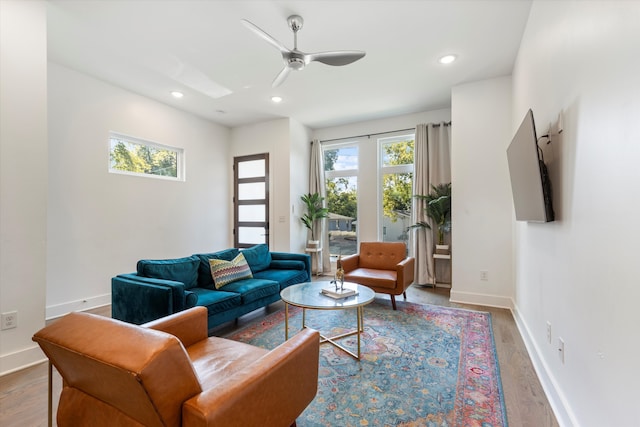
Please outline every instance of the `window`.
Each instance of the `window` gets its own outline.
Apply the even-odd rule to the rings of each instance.
[[[358,165],[358,148],[355,143],[329,146],[324,148],[324,160],[326,184],[326,200],[329,211],[329,216],[328,220],[330,253],[333,256],[353,254],[357,252],[357,187]]]
[[[398,241],[408,243],[408,236],[407,229],[411,223],[412,188],[414,165],[414,134],[408,135],[378,139],[380,150],[380,174],[382,178],[381,192],[382,208],[382,241]]]
[[[184,180],[183,161],[184,154],[182,149],[165,146],[147,141],[110,132],[110,157],[109,172],[133,175],[137,175],[176,180]]]

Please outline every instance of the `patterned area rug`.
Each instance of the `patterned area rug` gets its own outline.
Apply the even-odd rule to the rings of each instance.
[[[296,422],[299,427],[320,426],[443,426],[496,427],[507,426],[507,422],[500,377],[491,324],[490,313],[410,303],[398,301],[398,311],[393,311],[388,300],[377,300],[364,308],[364,332],[361,339],[361,362],[356,360],[343,351],[327,343],[321,344],[318,395]],[[231,334],[227,338],[271,349],[284,342],[284,309]],[[306,310],[306,325],[333,336],[356,328],[356,309],[327,311],[321,310]],[[291,308],[289,326],[291,336],[301,326],[301,310]],[[351,336],[341,339],[341,344],[353,351],[357,352],[357,337]]]

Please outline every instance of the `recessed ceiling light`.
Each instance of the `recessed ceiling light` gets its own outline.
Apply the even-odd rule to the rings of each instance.
[[[171,94],[173,97],[177,98],[181,98],[185,95],[181,92],[177,91],[172,91]]]
[[[283,100],[282,97],[278,96],[274,96],[271,98],[272,102],[276,103],[280,103]]]
[[[448,64],[454,62],[457,58],[457,56],[452,54],[447,55],[443,56],[438,61],[443,64]]]

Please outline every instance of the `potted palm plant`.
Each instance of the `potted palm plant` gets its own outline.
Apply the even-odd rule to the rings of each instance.
[[[445,245],[444,238],[445,234],[451,230],[451,182],[446,184],[432,185],[432,191],[426,195],[414,195],[413,197],[425,202],[425,211],[428,217],[432,219],[437,228],[437,236],[436,251],[448,251],[448,245]],[[427,222],[421,221],[408,228],[421,228],[432,229],[431,225]]]
[[[319,220],[328,217],[328,208],[323,207],[324,197],[321,197],[319,193],[309,193],[301,196],[301,199],[305,205],[307,212],[302,215],[301,220],[311,233],[311,240],[309,240],[307,248],[316,248],[319,246],[319,242],[316,238],[315,231],[315,223]]]

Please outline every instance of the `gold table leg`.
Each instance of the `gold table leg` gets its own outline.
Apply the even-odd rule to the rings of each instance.
[[[285,341],[288,340],[288,311],[289,303],[288,305],[285,301]]]

